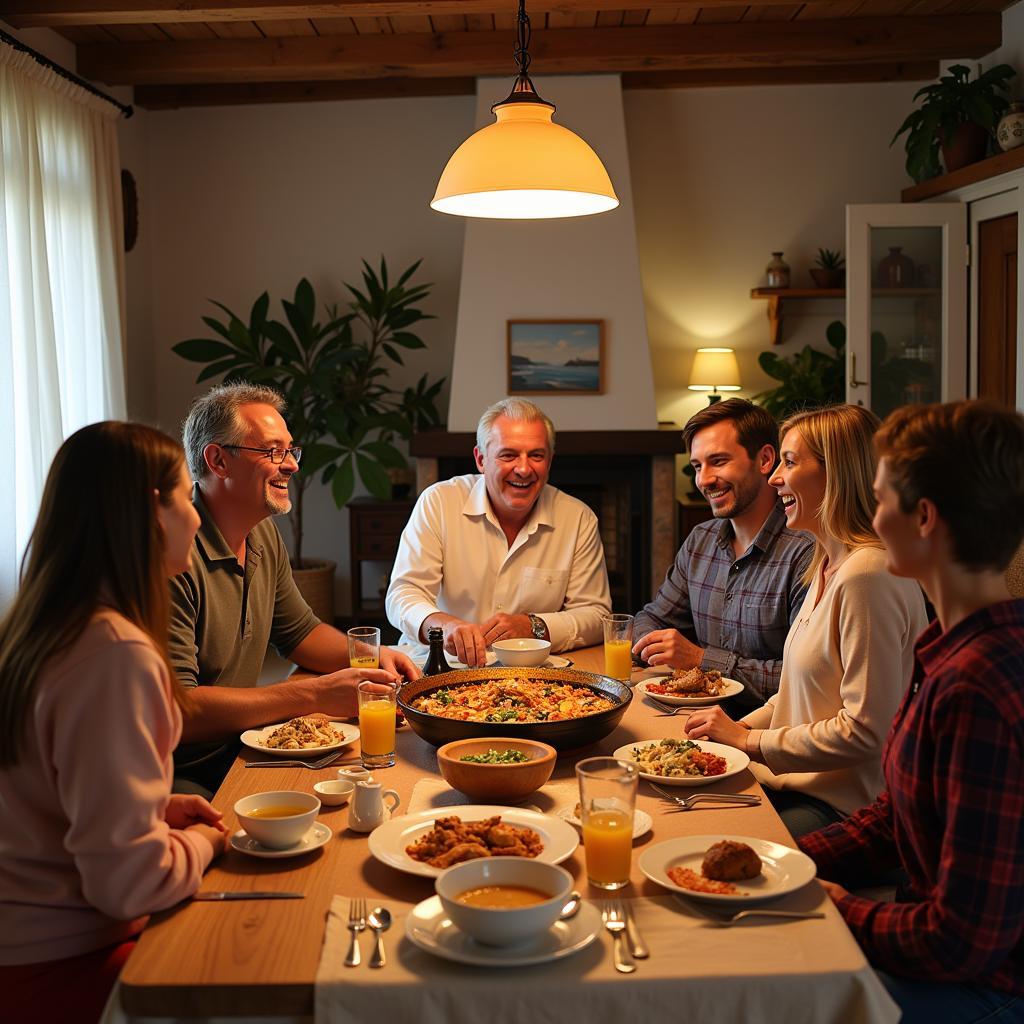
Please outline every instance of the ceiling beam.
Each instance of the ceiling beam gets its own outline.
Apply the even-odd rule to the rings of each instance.
[[[19,28],[84,25],[248,21],[350,17],[374,17],[444,15],[515,14],[515,0],[332,0],[242,0],[66,0],[0,0],[0,18]],[[698,5],[677,0],[529,0],[530,14],[677,9],[681,7],[735,7],[737,0],[706,0]],[[792,6],[792,0],[750,0],[753,6]],[[804,7],[833,6],[833,0],[804,0]]]
[[[198,85],[158,85],[136,86],[132,102],[135,106],[151,110],[175,109],[189,107],[308,102],[403,97],[475,95],[477,81],[473,78],[394,78],[384,79],[307,82],[233,83]],[[811,66],[788,68],[751,68],[625,73],[622,82],[624,89],[685,88],[911,81],[931,81],[939,76],[939,61],[919,61],[906,63]]]
[[[1001,15],[994,13],[951,16],[892,17],[659,26],[655,28],[608,28],[534,31],[531,70],[539,74],[651,71],[869,63],[980,57],[1001,45]],[[512,63],[507,39],[495,32],[460,32],[201,40],[79,45],[77,71],[85,77],[109,84],[166,84],[329,80],[420,77],[437,78],[512,74]]]

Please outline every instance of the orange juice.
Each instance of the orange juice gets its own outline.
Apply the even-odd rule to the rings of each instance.
[[[630,876],[633,826],[631,820],[624,812],[617,810],[603,810],[590,813],[586,818],[582,829],[586,863],[586,872],[589,880],[598,885],[627,882]]]
[[[350,667],[355,668],[370,668],[375,669],[379,667],[379,661],[378,656],[359,654],[350,656]]]
[[[359,709],[360,742],[362,753],[369,755],[383,755],[393,753],[395,746],[396,716],[396,707],[391,701],[382,699],[363,703]]]
[[[626,680],[630,679],[632,669],[631,644],[629,640],[608,640],[604,642],[605,664],[605,674],[615,679]]]

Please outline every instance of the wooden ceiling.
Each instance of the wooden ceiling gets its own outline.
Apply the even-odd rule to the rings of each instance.
[[[135,103],[150,108],[216,104],[394,96],[472,94],[476,75],[512,75],[516,0],[247,0],[0,0],[0,18],[18,28],[52,27],[77,44],[77,72],[95,82],[135,86]],[[624,87],[639,88],[935,79],[940,59],[981,57],[1001,45],[1001,11],[1014,0],[758,0],[746,4],[723,0],[527,0],[533,28],[531,71],[537,74],[622,72]]]

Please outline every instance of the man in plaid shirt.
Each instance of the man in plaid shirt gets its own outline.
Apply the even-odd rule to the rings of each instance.
[[[883,423],[877,438],[881,458],[875,487],[879,502],[874,525],[886,547],[890,572],[920,580],[939,616],[917,640],[912,680],[882,754],[887,788],[872,806],[800,840],[842,915],[902,1009],[904,1022],[1024,1021],[1024,599],[1010,600],[1003,573],[1024,537],[1024,417],[984,402],[898,409]],[[908,876],[893,904],[854,896],[842,887],[900,866]]]
[[[778,460],[778,426],[767,411],[743,399],[729,399],[709,406],[691,417],[682,431],[696,474],[696,485],[708,500],[715,520],[695,526],[683,544],[656,597],[636,616],[634,653],[650,665],[716,670],[743,683],[745,691],[734,699],[734,710],[741,714],[760,706],[778,690],[785,638],[806,594],[802,578],[812,556],[813,543],[808,534],[787,530],[778,494],[767,482]]]

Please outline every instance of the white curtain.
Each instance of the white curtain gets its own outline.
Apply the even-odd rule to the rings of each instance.
[[[119,162],[116,130],[117,108],[0,41],[0,388],[0,438],[6,446],[7,486],[0,488],[0,609],[14,593],[18,566],[36,516],[46,474],[54,453],[65,437],[87,423],[125,416],[124,371],[122,334],[124,319],[122,221]]]

